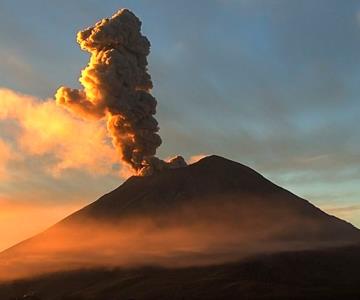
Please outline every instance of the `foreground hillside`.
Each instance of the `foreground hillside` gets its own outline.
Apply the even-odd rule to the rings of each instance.
[[[243,262],[204,267],[193,268],[170,269],[150,267],[138,269],[88,270],[54,274],[30,280],[20,281],[0,286],[0,299],[23,299],[22,295],[34,293],[43,300],[111,300],[132,299],[136,300],[205,299],[249,299],[285,300],[292,299],[347,299],[360,299],[360,277],[358,276],[360,268],[360,247],[353,247],[338,249],[273,254],[247,260]]]

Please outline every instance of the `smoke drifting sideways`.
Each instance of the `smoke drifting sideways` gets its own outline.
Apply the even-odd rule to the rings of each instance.
[[[140,214],[117,219],[104,220],[91,217],[64,220],[46,231],[5,251],[0,254],[0,282],[23,278],[28,278],[51,273],[83,269],[106,268],[139,268],[149,266],[158,266],[168,268],[214,265],[239,261],[258,255],[286,251],[298,251],[332,246],[343,245],[344,240],[334,244],[334,239],[322,236],[321,226],[317,220],[304,218],[285,208],[262,206],[254,199],[253,204],[241,205],[221,199],[214,201],[179,205],[176,210],[161,212],[151,215]],[[259,211],[267,211],[259,218]]]
[[[112,137],[113,143],[119,154],[122,161],[129,165],[137,175],[148,175],[166,168],[174,168],[186,166],[185,161],[180,155],[166,162],[156,157],[156,150],[163,142],[158,134],[159,128],[157,120],[154,118],[157,102],[150,92],[153,86],[150,75],[147,69],[147,57],[150,52],[150,43],[146,37],[141,34],[141,21],[130,11],[126,9],[121,9],[113,16],[97,22],[94,26],[81,31],[77,35],[77,41],[82,49],[90,53],[91,57],[88,65],[82,72],[79,81],[83,86],[83,90],[60,87],[57,91],[55,96],[56,102],[76,115],[86,119],[97,119],[106,118],[108,130]]]

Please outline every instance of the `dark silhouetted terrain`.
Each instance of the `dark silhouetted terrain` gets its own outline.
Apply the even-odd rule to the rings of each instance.
[[[347,247],[340,249],[295,252],[267,255],[237,263],[227,264],[216,266],[184,268],[180,269],[146,268],[127,270],[116,269],[112,270],[87,270],[62,273],[50,275],[32,280],[18,281],[0,288],[0,299],[7,299],[11,296],[19,296],[34,291],[43,299],[54,300],[80,300],[91,299],[96,300],[119,299],[151,299],[155,300],[182,299],[270,299],[278,300],[297,299],[360,299],[360,279],[358,275],[360,267],[360,247]]]

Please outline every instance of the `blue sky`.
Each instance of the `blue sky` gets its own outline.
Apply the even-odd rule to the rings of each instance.
[[[60,85],[77,87],[80,71],[87,63],[89,56],[79,48],[76,42],[76,32],[124,7],[131,9],[143,22],[142,30],[152,43],[149,68],[154,84],[153,93],[158,101],[157,117],[163,142],[158,154],[163,157],[179,154],[188,157],[198,154],[218,154],[251,166],[275,182],[308,199],[323,208],[360,226],[360,138],[358,133],[360,106],[360,2],[349,0],[230,0],[198,1],[134,0],[130,1],[60,0],[49,1],[43,0],[22,1],[16,0],[1,0],[0,5],[0,86],[35,97],[40,101],[51,98]],[[21,191],[31,189],[36,197],[28,197],[32,201],[45,198],[58,204],[81,198],[84,204],[120,184],[122,180],[112,174],[95,175],[81,170],[71,170],[56,177],[50,176],[40,166],[45,157],[27,157],[27,171],[34,175],[3,180],[0,186],[0,196],[12,199],[25,197]],[[13,144],[4,124],[0,122],[0,137]]]

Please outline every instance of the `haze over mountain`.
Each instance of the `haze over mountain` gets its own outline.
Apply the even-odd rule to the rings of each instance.
[[[145,266],[182,267],[212,265],[236,261],[261,254],[343,246],[360,241],[360,231],[350,224],[333,216],[328,215],[307,201],[277,186],[252,169],[230,160],[216,156],[209,156],[192,165],[176,169],[169,169],[149,176],[141,177],[133,176],[118,188],[71,215],[39,235],[20,243],[1,253],[0,257],[1,269],[0,275],[3,280],[25,277],[61,271],[100,267],[138,267]]]
[[[292,236],[296,235],[303,236],[305,240],[315,237],[319,239],[329,239],[330,241],[349,240],[359,235],[360,231],[350,224],[335,217],[330,216],[314,206],[309,202],[274,184],[252,169],[239,163],[212,154],[189,166],[177,169],[165,170],[153,176],[145,177],[133,176],[118,188],[67,218],[64,222],[75,222],[79,219],[93,219],[99,221],[106,221],[134,216],[156,216],[165,213],[170,213],[184,206],[199,207],[206,210],[206,206],[214,205],[220,215],[221,209],[229,205],[241,208],[240,214],[237,218],[241,217],[246,222],[257,222],[266,221],[266,226],[273,226],[277,224],[285,231],[289,223],[298,223],[299,228],[293,228]],[[255,214],[248,215],[249,211]]]

